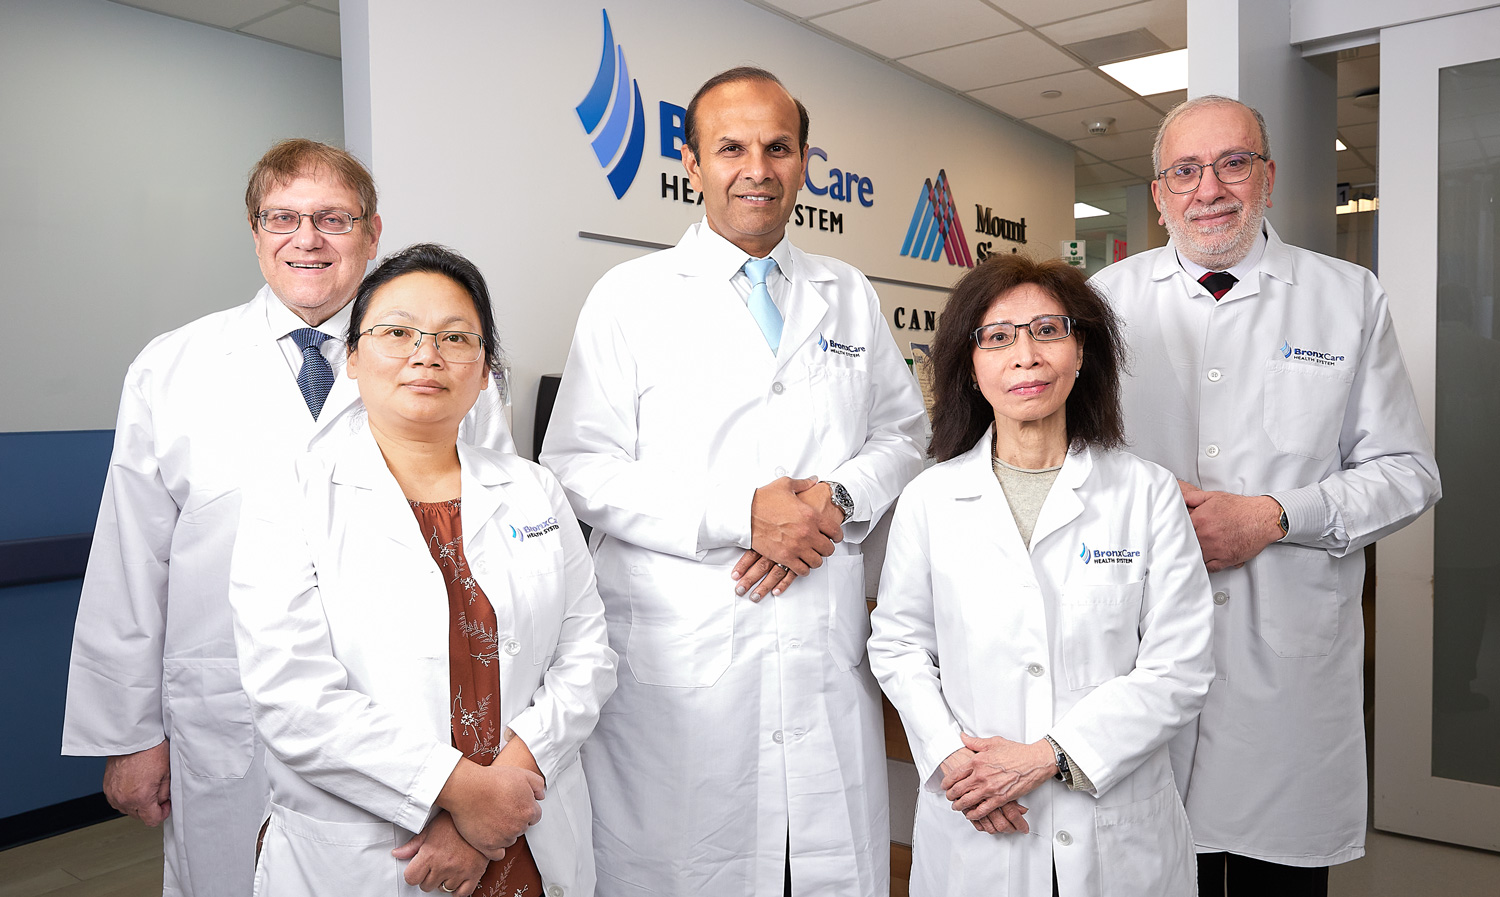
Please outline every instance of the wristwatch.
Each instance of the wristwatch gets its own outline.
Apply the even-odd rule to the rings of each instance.
[[[1071,786],[1072,782],[1071,772],[1066,754],[1050,735],[1044,737],[1052,749],[1058,771],[1055,775],[1055,779]]]
[[[1281,509],[1278,521],[1278,525],[1281,531],[1281,539],[1285,539],[1289,532],[1289,519],[1284,507],[1281,507],[1279,502],[1277,502],[1279,508]]]
[[[842,511],[844,523],[848,521],[855,511],[855,504],[847,489],[842,484],[831,481],[826,481],[831,488],[831,502]]]

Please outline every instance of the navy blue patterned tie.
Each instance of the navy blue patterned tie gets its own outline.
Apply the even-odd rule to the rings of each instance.
[[[334,373],[318,347],[330,336],[313,328],[302,328],[292,331],[288,334],[301,350],[303,359],[301,370],[297,378],[298,385],[314,420],[317,420],[335,379]]]

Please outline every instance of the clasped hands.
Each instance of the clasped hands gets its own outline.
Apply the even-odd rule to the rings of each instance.
[[[1276,522],[1280,515],[1280,504],[1268,495],[1249,496],[1219,491],[1207,491],[1183,480],[1177,480],[1189,512],[1208,572],[1212,573],[1234,567],[1240,567],[1284,535]]]
[[[781,595],[798,576],[805,576],[834,551],[834,544],[843,540],[843,513],[831,500],[831,487],[814,477],[795,479],[781,477],[755,491],[751,510],[752,548],[746,551],[730,573],[736,584],[736,594],[742,596],[749,592],[752,601],[758,602],[769,594]]]
[[[544,779],[533,769],[501,762],[509,759],[504,750],[494,763],[486,768],[465,758],[458,763],[435,802],[440,809],[421,832],[391,853],[396,859],[409,860],[404,876],[406,882],[428,892],[440,888],[459,897],[470,897],[491,861],[502,860],[507,849],[542,817],[540,803],[545,794]]]
[[[978,831],[991,834],[1028,833],[1029,827],[1023,818],[1028,809],[1016,802],[1058,772],[1050,743],[1044,739],[1031,744],[1023,744],[1000,737],[978,738],[960,732],[965,747],[955,751],[939,765],[944,776],[941,785],[954,810],[963,814]]]

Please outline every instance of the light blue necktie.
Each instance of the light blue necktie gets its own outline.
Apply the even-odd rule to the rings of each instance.
[[[313,328],[301,328],[288,333],[301,350],[303,362],[297,382],[314,420],[317,420],[335,379],[333,371],[318,347],[330,336]]]
[[[783,317],[772,300],[766,284],[766,280],[770,272],[778,266],[772,257],[759,258],[751,258],[742,266],[752,285],[747,304],[752,316],[760,328],[773,354],[777,353],[783,326]]]

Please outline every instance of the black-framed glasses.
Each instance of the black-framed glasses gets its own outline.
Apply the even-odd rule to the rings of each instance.
[[[1040,315],[1023,324],[1004,322],[986,324],[974,330],[970,337],[979,349],[1002,349],[1013,345],[1017,340],[1019,331],[1027,331],[1033,340],[1040,342],[1061,340],[1071,335],[1073,319],[1065,315]]]
[[[1267,161],[1267,156],[1254,152],[1231,152],[1220,157],[1210,165],[1221,184],[1241,183],[1251,176],[1256,158]],[[1156,176],[1165,182],[1168,190],[1176,194],[1190,193],[1197,189],[1201,181],[1205,166],[1197,163],[1183,163],[1159,171]]]
[[[294,210],[284,209],[263,209],[257,215],[261,228],[267,232],[275,234],[294,234],[300,227],[302,218],[310,218],[316,230],[329,235],[343,235],[352,231],[354,222],[362,220],[362,216],[355,216],[343,211],[330,209],[320,210],[310,213],[300,213]]]
[[[470,363],[480,360],[484,353],[484,340],[480,334],[461,331],[426,332],[406,325],[382,324],[362,331],[361,345],[368,343],[373,350],[386,357],[400,359],[410,358],[417,352],[425,336],[432,336],[441,358],[451,363]]]

